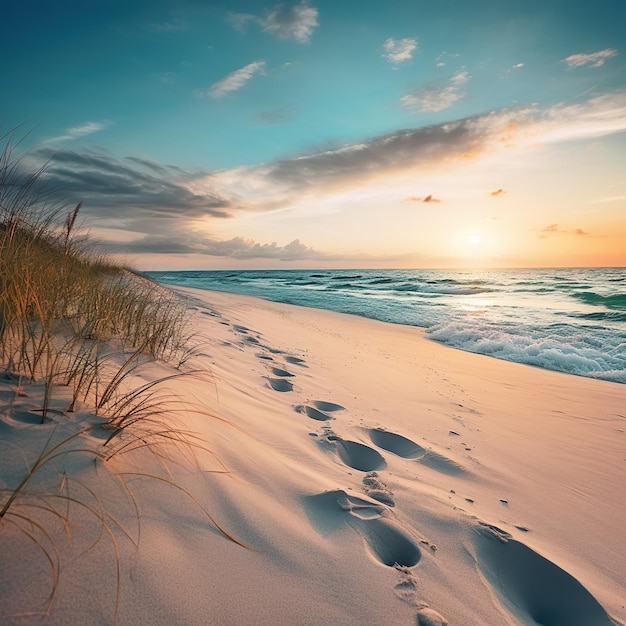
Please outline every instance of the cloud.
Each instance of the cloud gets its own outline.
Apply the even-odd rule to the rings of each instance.
[[[220,240],[191,231],[179,231],[174,233],[162,234],[149,234],[133,241],[122,243],[109,241],[99,242],[103,246],[113,251],[118,251],[122,249],[127,254],[196,254],[219,257],[227,257],[235,259],[271,259],[283,261],[303,260],[307,259],[328,260],[338,258],[317,251],[296,239],[285,245],[281,246],[274,242],[270,244],[261,244],[252,239],[237,237],[227,240]]]
[[[289,6],[281,4],[274,6],[272,10],[268,12],[265,18],[261,22],[263,30],[281,39],[292,39],[300,43],[308,43],[313,31],[318,25],[318,10],[314,7],[308,6],[305,1],[297,5]]]
[[[147,24],[147,28],[152,31],[157,33],[161,33],[180,32],[187,30],[188,26],[187,22],[186,22],[181,19],[177,18],[172,19],[164,22]]]
[[[510,75],[516,70],[523,68],[525,65],[525,63],[520,62],[504,70],[500,75],[501,78],[509,78]]]
[[[160,229],[160,224],[181,219],[190,220],[210,216],[217,218],[228,217],[231,201],[210,192],[196,193],[189,188],[188,181],[200,174],[196,172],[185,172],[179,168],[160,164],[136,157],[119,159],[103,150],[96,149],[77,151],[42,148],[31,154],[40,161],[49,162],[42,178],[48,190],[71,204],[83,201],[83,213],[98,218],[99,223],[118,229],[138,229],[140,233]]]
[[[106,123],[102,122],[87,122],[82,125],[66,129],[65,134],[45,140],[45,144],[56,143],[73,140],[101,131],[106,127]]]
[[[609,59],[616,56],[618,53],[617,49],[608,48],[597,52],[586,54],[583,53],[573,54],[560,61],[567,64],[569,70],[588,65],[589,67],[596,68],[601,66]]]
[[[544,238],[549,234],[555,234],[553,233],[562,234],[580,236],[586,236],[590,234],[581,228],[577,228],[572,230],[565,230],[560,228],[558,224],[551,224],[538,231],[545,234],[539,237]]]
[[[243,32],[246,30],[248,24],[252,22],[257,22],[258,18],[252,14],[228,12],[226,19],[236,31]]]
[[[498,196],[506,193],[506,191],[504,189],[500,188],[490,193],[490,196]]]
[[[435,59],[437,67],[444,67],[448,59],[456,58],[460,57],[460,53],[450,53],[446,51],[442,51]]]
[[[388,38],[383,45],[384,51],[383,57],[385,57],[392,65],[394,69],[398,69],[400,63],[411,60],[413,51],[417,49],[417,38],[405,38],[398,40],[392,38]]]
[[[271,211],[298,206],[299,201],[315,199],[368,186],[384,185],[390,176],[417,176],[423,169],[456,162],[463,163],[486,154],[512,150],[536,149],[537,145],[601,136],[626,130],[626,92],[591,99],[576,105],[559,105],[543,110],[536,107],[506,109],[430,126],[401,130],[367,139],[359,143],[331,147],[288,159],[282,159],[255,166],[242,167],[215,173],[205,184],[221,197],[231,198],[237,206],[256,212]],[[195,183],[201,189],[205,183],[199,178]]]
[[[436,198],[431,194],[430,194],[425,197],[419,197],[413,196],[405,199],[408,201],[418,202],[431,203],[440,203],[443,201],[440,199]]]
[[[556,223],[555,224],[551,224],[540,230],[542,231],[539,232],[549,233],[558,232],[559,230],[559,225],[560,224]]]
[[[453,75],[445,85],[433,84],[426,85],[418,88],[401,98],[401,103],[405,106],[415,109],[421,112],[438,112],[448,108],[464,97],[465,93],[464,87],[469,81],[470,77],[467,71],[461,69]]]
[[[507,109],[433,125],[399,130],[346,145],[335,145],[293,157],[220,171],[186,170],[136,156],[119,158],[101,149],[55,149],[47,145],[31,154],[39,163],[50,161],[45,177],[47,184],[61,192],[68,203],[74,206],[82,200],[85,214],[98,218],[96,226],[132,231],[138,235],[169,235],[179,228],[205,228],[212,220],[284,210],[315,210],[319,207],[353,202],[356,190],[366,196],[372,192],[388,198],[390,189],[414,189],[417,180],[423,186],[430,184],[427,177],[439,167],[462,167],[473,160],[503,154],[509,161],[516,153],[545,144],[598,137],[626,130],[626,92],[619,92],[568,105],[558,105],[543,110],[536,107]],[[412,201],[424,202],[426,196]],[[431,195],[431,203],[439,199]]]
[[[214,83],[203,93],[208,96],[215,99],[221,98],[227,94],[241,89],[256,73],[264,74],[266,65],[264,60],[253,62],[239,69],[232,72],[223,78]]]
[[[264,17],[259,17],[253,14],[243,13],[229,13],[227,18],[229,22],[237,31],[244,32],[250,23],[257,23],[262,30],[280,39],[286,40],[291,39],[303,44],[308,43],[315,28],[319,25],[317,8],[310,6],[305,2],[295,5],[289,5],[279,4],[267,11]]]

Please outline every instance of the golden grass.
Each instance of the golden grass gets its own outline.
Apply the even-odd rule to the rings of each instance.
[[[95,518],[112,541],[117,565],[116,618],[119,602],[120,561],[116,528],[136,545],[137,541],[111,516],[92,489],[58,469],[55,462],[70,455],[85,454],[96,463],[105,463],[115,456],[141,448],[152,450],[160,459],[172,445],[191,457],[195,448],[206,450],[205,443],[177,424],[176,416],[182,405],[162,386],[180,376],[201,375],[198,371],[183,369],[193,354],[186,325],[187,308],[175,295],[127,269],[114,265],[76,232],[81,203],[68,212],[49,202],[41,191],[42,169],[26,174],[10,138],[6,138],[0,158],[0,368],[22,380],[44,385],[41,406],[42,424],[48,419],[56,390],[69,387],[71,399],[62,413],[70,414],[81,406],[100,416],[109,435],[98,444],[84,437],[94,426],[81,427],[56,441],[51,434],[43,449],[26,463],[26,469],[16,483],[0,490],[0,533],[5,523],[13,524],[36,544],[52,570],[52,589],[44,614],[51,610],[59,580],[59,557],[49,522],[59,520],[69,537],[69,504],[81,507]],[[138,367],[150,360],[162,360],[177,368],[176,373],[134,387],[132,382]],[[191,493],[168,477],[147,473],[141,475],[175,486],[193,501],[224,536],[239,544]],[[124,474],[109,467],[125,492],[130,496],[139,522],[140,515]],[[40,489],[33,487],[34,479],[45,473],[58,482],[54,488]]]

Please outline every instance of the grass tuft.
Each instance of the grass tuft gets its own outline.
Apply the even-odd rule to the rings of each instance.
[[[26,464],[16,480],[0,483],[0,533],[10,524],[34,543],[51,569],[51,593],[41,614],[50,615],[60,580],[60,555],[55,526],[59,524],[69,544],[72,528],[71,513],[77,507],[97,521],[100,527],[96,543],[108,535],[116,560],[115,620],[118,614],[120,590],[120,534],[136,546],[140,532],[140,512],[126,477],[148,477],[176,488],[186,495],[227,539],[241,545],[186,488],[157,473],[118,473],[110,461],[119,455],[145,448],[153,452],[161,465],[172,446],[192,460],[195,450],[209,451],[201,440],[178,423],[182,403],[166,386],[183,376],[200,376],[211,373],[188,369],[188,364],[200,348],[187,329],[187,309],[182,301],[169,291],[126,268],[113,264],[78,232],[77,221],[83,204],[79,202],[69,211],[50,201],[42,189],[43,168],[27,173],[10,135],[5,137],[0,156],[0,370],[18,382],[15,396],[25,396],[25,381],[43,388],[40,409],[42,425],[54,418],[58,425],[30,428],[52,428],[49,437],[35,456],[20,452]],[[137,521],[136,537],[112,516],[94,490],[65,468],[69,456],[90,458],[98,466],[106,466],[131,502]],[[138,368],[156,359],[175,367],[174,373],[146,383],[138,377]],[[93,413],[101,420],[98,425],[77,426],[69,416],[80,408]],[[108,434],[102,439],[88,436],[98,428]],[[185,408],[220,420],[200,407]],[[69,397],[63,411],[51,409]],[[4,445],[13,446],[11,441],[0,441]]]

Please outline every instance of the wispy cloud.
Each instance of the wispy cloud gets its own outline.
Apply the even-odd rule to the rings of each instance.
[[[616,196],[609,196],[600,198],[594,201],[594,203],[608,203],[626,201],[626,196],[624,195],[618,195]]]
[[[154,74],[154,77],[158,79],[160,83],[167,84],[171,84],[177,81],[176,80],[177,74],[173,72],[160,72]]]
[[[180,32],[187,30],[188,26],[187,22],[179,18],[173,18],[167,21],[155,23],[151,23],[147,24],[147,28],[152,31],[157,33],[161,33]]]
[[[235,29],[244,32],[249,23],[256,23],[266,32],[280,39],[286,40],[291,39],[302,44],[309,43],[314,30],[319,25],[317,8],[310,6],[305,1],[299,4],[291,5],[279,4],[267,11],[263,18],[250,13],[229,13],[227,19]]]
[[[562,62],[567,63],[568,69],[572,69],[585,66],[596,68],[601,66],[609,59],[615,57],[618,53],[617,49],[610,48],[609,48],[593,53],[580,53],[571,55],[562,60]]]
[[[393,69],[398,69],[401,63],[411,60],[413,53],[417,48],[417,38],[405,38],[397,40],[392,38],[388,38],[383,45],[384,52],[383,55],[392,65]]]
[[[446,51],[442,51],[435,59],[437,67],[444,67],[449,59],[457,58],[461,55],[458,53],[450,53]]]
[[[398,200],[407,199],[418,180],[425,186],[439,167],[463,166],[484,156],[491,159],[504,152],[508,160],[526,150],[550,143],[598,137],[626,130],[626,91],[593,98],[575,105],[559,105],[543,110],[533,107],[495,111],[491,113],[424,127],[401,130],[367,139],[359,143],[334,147],[262,164],[212,172],[182,169],[136,157],[118,158],[100,149],[75,151],[49,146],[35,153],[41,161],[51,161],[45,180],[63,193],[69,204],[83,200],[84,212],[97,218],[99,226],[136,232],[138,237],[146,235],[170,235],[183,226],[187,229],[219,219],[284,210],[316,210],[328,203],[343,206],[357,189],[366,195],[373,192],[387,198],[391,189],[404,189]],[[438,198],[431,194],[413,198],[417,202],[436,202]],[[558,223],[538,234],[545,236],[558,232]],[[495,190],[492,195],[501,195],[505,191]]]
[[[212,98],[217,99],[224,97],[227,94],[239,90],[258,73],[264,74],[266,65],[264,60],[253,62],[239,69],[232,72],[226,76],[212,84],[207,90],[202,93]]]
[[[559,230],[559,225],[560,224],[556,223],[555,224],[551,224],[540,230],[542,231],[539,232],[546,233],[551,233],[558,232]]]
[[[522,68],[525,66],[525,63],[519,62],[521,63],[517,63],[510,67],[504,70],[500,75],[501,78],[509,78],[513,72]]]
[[[566,235],[585,236],[590,234],[581,228],[569,229],[564,229],[560,228],[559,224],[555,223],[547,226],[539,231],[541,233],[540,238],[544,238],[549,235],[556,234]]]
[[[243,33],[246,29],[248,24],[252,22],[258,22],[259,18],[253,14],[243,13],[239,13],[229,12],[226,18],[232,27],[236,30]]]
[[[447,84],[431,84],[416,88],[413,92],[406,95],[401,98],[401,103],[405,106],[415,109],[421,112],[437,112],[448,108],[463,98],[465,94],[465,87],[469,81],[470,77],[467,71],[461,69],[450,78]]]
[[[65,134],[48,139],[43,142],[48,144],[74,140],[103,130],[106,126],[106,124],[102,122],[86,122],[84,124],[66,129]]]
[[[504,189],[500,188],[496,190],[491,192],[489,195],[494,197],[499,196],[506,193],[506,192]]]

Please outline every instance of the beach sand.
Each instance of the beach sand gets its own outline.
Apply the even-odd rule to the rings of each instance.
[[[626,386],[572,376],[467,353],[428,341],[420,329],[272,302],[253,297],[177,288],[188,301],[201,350],[186,365],[208,374],[172,380],[169,388],[189,405],[203,405],[213,416],[198,410],[179,411],[180,427],[198,434],[211,450],[161,461],[146,449],[116,456],[108,466],[82,458],[62,459],[80,499],[96,494],[110,531],[101,532],[92,512],[76,504],[69,529],[42,513],[58,553],[58,564],[53,568],[40,547],[14,525],[0,526],[0,620],[8,624],[337,624],[500,625],[589,626],[626,623]],[[14,449],[36,450],[52,432],[73,432],[90,416],[84,414],[39,426],[28,422],[26,408],[37,389],[18,397],[12,380],[0,384],[0,437]],[[0,463],[0,487],[13,483],[17,455],[6,445]],[[52,584],[51,570],[60,574],[48,616],[42,617]],[[146,379],[169,372],[164,366],[155,364],[140,374]],[[197,504],[242,545],[228,539],[210,521]],[[163,476],[159,481],[137,473]]]

